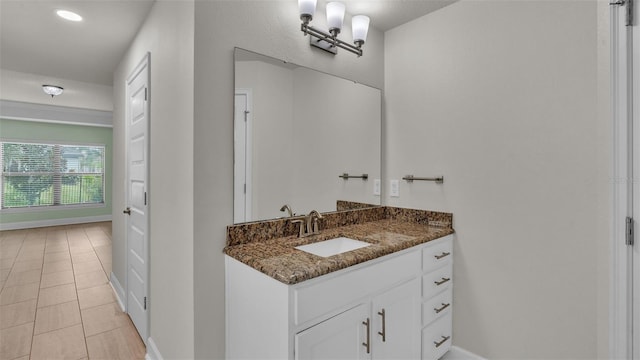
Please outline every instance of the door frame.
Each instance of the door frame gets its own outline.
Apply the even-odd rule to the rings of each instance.
[[[145,160],[146,167],[145,176],[146,178],[145,183],[147,195],[146,222],[147,252],[145,261],[147,274],[146,279],[145,290],[148,302],[145,320],[147,332],[146,336],[141,336],[145,346],[149,346],[148,341],[149,337],[151,304],[150,297],[150,284],[151,280],[150,267],[150,246],[151,242],[150,217],[150,212],[152,199],[151,192],[150,169],[150,158],[151,102],[151,87],[150,52],[146,52],[144,56],[130,73],[125,82],[125,124],[124,128],[125,132],[125,140],[124,144],[125,156],[124,181],[125,179],[124,194],[124,205],[129,204],[129,127],[130,116],[129,91],[129,85],[137,76],[141,72],[146,70],[147,96],[146,106],[147,118],[147,125],[146,130],[147,140],[145,149],[147,157]],[[126,269],[124,279],[124,307],[127,314],[129,313],[128,305],[129,289],[128,273],[129,271],[129,245],[128,230],[130,218],[127,215],[125,223],[124,235],[125,243],[125,259]]]
[[[631,49],[632,32],[634,27],[625,26],[625,18],[626,6],[610,6],[611,64],[611,100],[613,155],[611,173],[612,193],[610,259],[609,320],[609,358],[630,359],[633,355],[633,314],[639,310],[633,308],[633,289],[640,279],[633,279],[633,247],[626,245],[626,217],[640,216],[640,187],[633,181],[640,178],[640,166],[633,166],[635,159],[640,159],[640,126],[634,127],[632,95],[633,85],[629,78],[632,74],[633,56]],[[634,220],[635,225],[639,222]],[[636,84],[638,79],[636,74]]]
[[[246,98],[246,110],[247,112],[245,124],[245,140],[241,145],[238,141],[234,141],[234,179],[241,179],[237,174],[239,164],[243,164],[245,175],[244,177],[246,185],[246,189],[244,193],[244,213],[246,217],[241,221],[235,218],[237,202],[237,197],[243,195],[240,191],[243,185],[234,181],[234,223],[250,221],[254,219],[247,219],[247,214],[252,214],[252,184],[250,180],[252,177],[252,143],[253,121],[253,106],[252,89],[244,88],[236,88],[234,95],[234,139],[235,137],[235,131],[239,128],[238,119],[235,113],[235,95],[244,95]],[[238,148],[244,146],[245,159],[240,159]]]

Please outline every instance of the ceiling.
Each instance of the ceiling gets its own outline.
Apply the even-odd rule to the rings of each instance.
[[[20,72],[50,76],[59,78],[111,86],[114,71],[151,8],[155,0],[73,0],[69,1],[51,0],[0,0],[0,68]],[[372,25],[380,30],[385,31],[448,5],[456,0],[343,0],[350,14],[362,14],[370,16]],[[65,9],[73,11],[84,17],[82,22],[75,23],[64,20],[55,15],[57,9]],[[327,0],[318,0],[318,7],[325,6]],[[204,1],[221,1],[219,0],[200,0]]]
[[[114,71],[151,8],[154,0],[74,0],[70,1],[48,0],[0,0],[0,68],[9,70],[106,85],[111,85]],[[71,22],[58,17],[55,12],[59,9],[71,10],[83,16],[83,22]]]

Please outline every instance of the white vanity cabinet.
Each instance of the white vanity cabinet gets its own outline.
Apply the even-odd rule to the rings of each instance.
[[[438,359],[448,351],[451,345],[452,335],[452,254],[453,256],[451,236],[448,236],[427,247],[422,250],[423,257],[422,292],[422,360]]]
[[[451,235],[322,276],[292,285],[286,285],[226,255],[226,351],[228,359],[420,359],[435,359],[447,351],[451,343]]]
[[[413,279],[375,297],[369,302],[357,306],[301,332],[295,335],[295,360],[307,359],[416,359],[420,357],[420,341],[419,330],[420,308],[420,290],[418,279]]]

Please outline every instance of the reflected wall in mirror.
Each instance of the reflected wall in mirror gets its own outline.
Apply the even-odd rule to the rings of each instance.
[[[285,204],[289,205],[295,214],[306,214],[313,209],[323,212],[335,211],[337,199],[380,206],[380,196],[374,195],[374,179],[380,179],[381,147],[381,90],[245,50],[235,48],[234,181],[234,223],[262,220],[288,216],[288,212],[280,210]],[[368,174],[368,180],[353,178],[347,180],[338,177],[344,173],[355,175]]]

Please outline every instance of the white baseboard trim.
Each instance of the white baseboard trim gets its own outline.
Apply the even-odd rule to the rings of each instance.
[[[148,339],[146,348],[147,352],[145,356],[145,360],[163,360],[163,358],[155,343],[151,337],[148,338]]]
[[[9,223],[0,223],[0,230],[11,230],[35,228],[44,227],[77,224],[99,222],[112,221],[112,215],[103,215],[99,216],[95,216],[74,218],[54,219],[32,221],[28,221]]]
[[[126,308],[124,304],[125,294],[124,288],[121,285],[114,273],[112,272],[110,275],[110,284],[116,296],[117,301],[122,311],[125,312]]]
[[[469,360],[467,359],[474,360],[486,360],[486,359],[478,355],[456,346],[452,346],[448,352],[442,357],[442,360]]]

